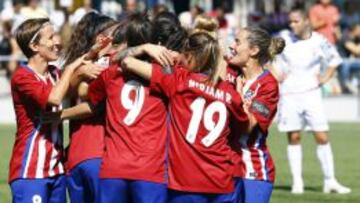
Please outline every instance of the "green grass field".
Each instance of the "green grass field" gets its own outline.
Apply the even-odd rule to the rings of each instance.
[[[271,201],[273,203],[340,203],[344,202],[349,203],[360,203],[360,125],[356,123],[349,124],[341,123],[331,123],[331,140],[336,166],[336,174],[341,183],[352,188],[353,192],[348,195],[340,195],[334,194],[326,195],[322,193],[322,176],[316,154],[316,146],[311,135],[307,135],[303,136],[303,156],[304,160],[303,167],[303,174],[307,191],[302,195],[290,195],[291,179],[287,159],[286,148],[287,144],[285,135],[280,135],[275,128],[272,128],[269,140],[269,144],[275,163],[277,170],[275,188]],[[7,203],[11,201],[10,191],[7,182],[8,164],[14,140],[15,126],[4,125],[0,125],[0,155],[2,159],[0,161],[0,203]]]

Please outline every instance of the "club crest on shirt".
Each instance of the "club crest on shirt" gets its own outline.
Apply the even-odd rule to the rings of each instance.
[[[258,90],[259,89],[261,85],[259,84],[258,83],[255,90],[248,89],[245,93],[244,96],[245,100],[246,99],[252,100],[257,94]]]
[[[255,93],[254,91],[250,90],[246,91],[246,92],[244,96],[245,99],[252,99],[254,97]]]

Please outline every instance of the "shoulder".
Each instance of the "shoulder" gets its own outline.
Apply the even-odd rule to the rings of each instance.
[[[323,49],[330,49],[334,47],[334,45],[326,38],[322,35],[317,32],[313,31],[315,32],[312,32],[312,36],[311,39],[310,39],[313,45],[318,46]]]
[[[330,43],[324,36],[319,33],[315,31],[314,32],[313,30],[312,35],[310,39],[313,43],[320,44],[329,43],[330,45]]]
[[[314,41],[320,41],[318,42],[327,41],[325,37],[323,35],[316,31],[312,31],[311,36],[311,38],[310,39]]]
[[[288,45],[294,43],[297,41],[298,41],[298,39],[295,35],[294,33],[287,29],[281,31],[276,35],[279,37],[283,38],[285,41],[287,46]]]
[[[263,76],[259,78],[259,82],[261,86],[261,89],[264,89],[268,91],[275,91],[277,92],[279,88],[278,87],[278,82],[271,72],[267,70],[266,71]]]
[[[11,84],[15,84],[21,81],[22,79],[27,78],[32,78],[36,79],[37,78],[33,76],[35,75],[30,71],[25,68],[26,67],[20,66],[14,73],[11,79]]]

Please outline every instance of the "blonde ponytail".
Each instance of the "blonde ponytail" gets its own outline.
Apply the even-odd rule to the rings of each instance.
[[[273,60],[277,54],[283,53],[282,52],[284,49],[286,44],[284,39],[279,37],[277,37],[273,38],[275,37],[271,38],[270,46],[269,46],[268,50],[270,58],[270,60]]]

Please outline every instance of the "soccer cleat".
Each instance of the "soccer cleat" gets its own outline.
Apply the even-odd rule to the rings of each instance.
[[[294,194],[303,194],[304,192],[304,187],[303,182],[296,182],[298,183],[294,183],[292,186],[291,193]]]
[[[347,194],[351,192],[351,189],[342,185],[335,180],[329,180],[324,182],[323,192],[326,193],[330,193],[332,192],[340,194]]]

